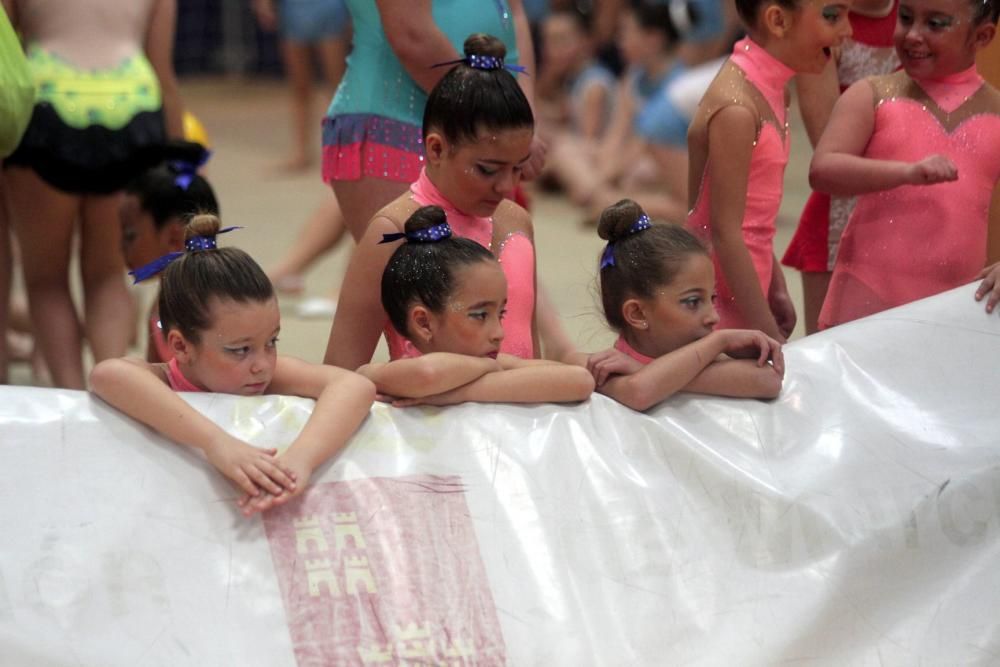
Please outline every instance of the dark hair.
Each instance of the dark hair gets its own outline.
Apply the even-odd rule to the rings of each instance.
[[[973,7],[973,25],[978,25],[987,20],[991,23],[996,23],[1000,17],[1000,0],[970,0]]]
[[[644,30],[660,30],[664,36],[666,48],[670,48],[678,43],[684,37],[687,30],[698,23],[699,16],[698,11],[688,0],[632,0],[631,7],[637,22]],[[675,21],[672,11],[683,11],[689,26],[679,26]]]
[[[761,8],[769,4],[774,3],[790,10],[795,10],[799,5],[798,0],[735,0],[736,9],[741,20],[747,28],[754,28],[757,24],[758,14]]]
[[[416,303],[420,303],[436,314],[441,312],[455,287],[455,274],[459,268],[484,261],[497,261],[487,248],[470,239],[453,236],[436,242],[405,242],[397,248],[387,264],[381,279],[381,297],[383,306],[394,328],[403,336],[408,336],[407,321],[409,308]],[[405,231],[411,233],[447,222],[444,210],[437,206],[425,206],[414,211],[405,223]]]
[[[676,224],[655,224],[641,232],[629,233],[631,226],[645,213],[637,203],[629,199],[623,199],[603,211],[598,222],[598,236],[613,244],[614,265],[600,269],[600,290],[605,317],[610,326],[621,332],[627,327],[620,308],[627,298],[652,298],[657,289],[672,282],[685,259],[694,254],[708,255],[706,248],[689,231]]]
[[[502,130],[534,127],[534,118],[528,101],[511,72],[503,68],[491,70],[476,69],[463,62],[455,66],[435,85],[428,98],[423,117],[423,137],[427,136],[432,130],[439,130],[450,144],[476,140],[480,130]],[[504,58],[507,50],[502,41],[490,35],[479,33],[468,36],[464,44],[465,58],[474,55]]]
[[[191,216],[200,213],[219,215],[219,206],[212,187],[201,175],[194,173],[188,186],[184,189],[176,181],[182,171],[176,163],[198,164],[206,150],[199,144],[193,142],[175,141],[163,148],[164,162],[141,173],[126,186],[126,191],[138,197],[142,209],[150,213],[156,228],[160,229],[171,220],[178,219],[185,224]]]
[[[160,322],[164,334],[175,328],[193,343],[199,342],[201,332],[210,327],[209,308],[211,299],[215,298],[243,303],[267,301],[275,296],[273,286],[259,265],[245,252],[233,246],[208,250],[186,251],[183,256],[172,262],[163,272],[158,303]],[[215,239],[221,225],[219,218],[210,214],[200,214],[192,217],[185,230],[185,240],[200,236]]]

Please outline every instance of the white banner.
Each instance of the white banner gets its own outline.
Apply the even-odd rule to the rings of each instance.
[[[378,405],[342,455],[319,470],[302,500],[251,520],[235,509],[236,493],[200,456],[166,441],[85,393],[0,386],[0,665],[361,665],[375,664],[520,665],[947,665],[1000,663],[1000,372],[1000,316],[987,316],[967,287],[789,344],[785,387],[776,402],[679,396],[642,415],[601,396],[574,407],[473,405],[401,409]],[[306,420],[311,401],[280,397],[247,398],[191,394],[184,397],[237,436],[259,445],[285,446]]]

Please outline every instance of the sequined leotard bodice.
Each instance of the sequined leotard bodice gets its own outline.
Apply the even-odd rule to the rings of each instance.
[[[501,352],[527,359],[534,357],[533,334],[532,326],[535,304],[535,257],[533,243],[523,232],[514,232],[501,239],[494,238],[494,225],[491,218],[471,216],[458,211],[436,187],[423,169],[418,180],[411,185],[411,198],[422,206],[429,205],[441,206],[455,235],[473,240],[490,250],[498,260],[506,278],[508,286],[508,297],[503,327],[505,336],[500,348]],[[420,352],[389,324],[385,330],[391,359],[419,356]]]
[[[987,229],[991,196],[1000,178],[1000,92],[983,82],[974,67],[940,82],[916,82],[903,72],[870,79],[876,105],[874,129],[864,154],[866,158],[915,162],[934,154],[943,154],[956,163],[958,180],[930,185],[908,185],[860,196],[842,239],[828,293],[820,318],[820,327],[833,326],[957,287],[974,280],[986,261]]]
[[[709,105],[706,125],[715,113],[731,104],[752,105],[759,118],[757,137],[752,152],[746,192],[746,202],[742,226],[743,240],[750,254],[763,294],[767,296],[771,279],[775,222],[782,196],[784,170],[788,160],[789,150],[786,122],[785,86],[794,72],[746,37],[735,45],[729,61],[724,65],[712,87],[729,86],[734,90],[725,101],[713,102],[710,89],[701,105]],[[697,198],[688,218],[688,227],[711,247],[711,195],[713,186],[708,175],[708,163],[706,158],[697,193]],[[718,297],[717,309],[720,317],[719,328],[747,328],[746,320],[740,312],[724,277],[717,255],[712,251]],[[707,155],[707,132],[701,148]],[[692,147],[692,158],[696,150]]]

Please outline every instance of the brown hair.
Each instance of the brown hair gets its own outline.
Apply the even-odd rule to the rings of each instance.
[[[245,252],[237,248],[227,247],[204,250],[189,250],[181,257],[169,265],[162,275],[158,305],[162,331],[164,336],[172,329],[176,329],[192,343],[199,343],[201,332],[210,327],[209,307],[211,299],[231,300],[242,303],[267,301],[274,297],[274,290],[270,281],[259,265]],[[211,214],[201,214],[193,216],[185,228],[185,241],[199,236],[214,240],[221,227],[220,218]]]
[[[598,235],[614,246],[610,249],[615,263],[600,269],[600,289],[605,318],[610,326],[620,332],[627,327],[621,312],[623,303],[629,298],[652,298],[657,289],[672,282],[685,259],[694,254],[708,255],[706,248],[688,231],[679,225],[670,223],[653,225],[645,230],[634,232],[630,229],[645,212],[637,203],[629,199],[623,199],[603,211],[598,222]]]

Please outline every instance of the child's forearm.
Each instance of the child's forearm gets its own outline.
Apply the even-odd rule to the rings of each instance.
[[[208,452],[215,445],[228,436],[223,429],[193,408],[150,371],[136,363],[123,359],[109,359],[98,364],[90,374],[91,391],[105,401],[125,414],[155,430],[173,441]]]
[[[809,183],[814,190],[840,196],[850,196],[891,189],[912,183],[914,178],[914,163],[890,160],[878,160],[845,153],[828,152],[815,154],[810,166]]]
[[[711,363],[682,389],[684,391],[710,395],[768,399],[777,397],[781,391],[782,379],[776,370],[770,365],[760,366],[749,360],[727,360]]]
[[[303,464],[311,471],[341,450],[368,414],[375,397],[375,387],[372,382],[356,374],[344,372],[342,376],[331,380],[316,399],[316,404],[306,424],[287,451],[285,456]]]
[[[357,371],[374,382],[379,393],[402,398],[416,398],[439,394],[464,385],[500,368],[496,360],[448,353],[430,353],[417,358],[397,360],[382,364],[371,364],[360,367]]]
[[[710,335],[684,346],[658,358],[636,372],[629,375],[620,375],[612,377],[601,387],[601,391],[618,401],[636,410],[643,411],[684,389],[708,366],[721,354],[723,348],[719,336]]]
[[[478,379],[447,393],[451,396],[447,403],[476,402],[507,403],[557,403],[582,401],[589,397],[594,388],[594,379],[587,370],[578,366],[559,364],[533,364],[518,368],[484,375]]]

